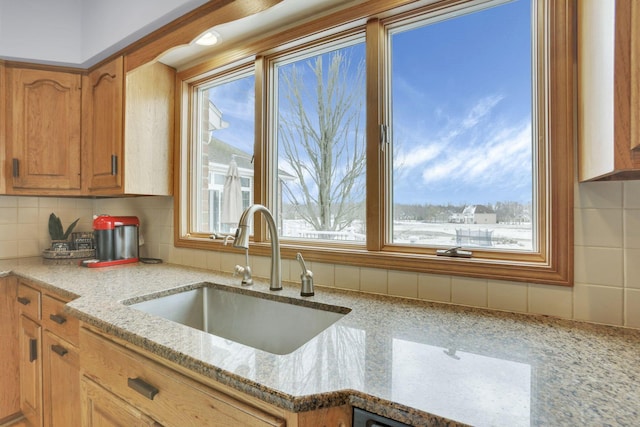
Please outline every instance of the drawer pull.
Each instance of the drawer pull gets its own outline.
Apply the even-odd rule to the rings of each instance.
[[[159,393],[159,390],[143,380],[139,378],[128,378],[128,387],[132,389],[150,400],[153,400],[155,395]]]
[[[68,350],[65,348],[59,345],[51,345],[51,350],[60,356],[63,357],[68,353]]]
[[[25,305],[29,305],[31,301],[28,298],[24,297],[19,297],[21,296],[17,297],[17,301],[21,304],[27,306]]]
[[[56,314],[51,314],[49,317],[50,319],[56,323],[61,325],[65,323],[67,320],[66,318]]]
[[[37,353],[38,353],[37,349],[38,345],[38,340],[35,338],[33,338],[29,340],[29,362],[33,362],[38,359],[37,358]]]

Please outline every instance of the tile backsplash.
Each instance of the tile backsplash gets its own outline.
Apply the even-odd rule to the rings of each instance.
[[[316,284],[334,287],[516,312],[543,314],[592,322],[640,328],[640,181],[576,183],[575,197],[575,287],[565,287],[426,274],[310,262]],[[242,264],[244,255],[173,247],[173,199],[169,197],[149,197],[106,199],[90,199],[0,196],[0,262],[18,257],[37,256],[49,245],[47,222],[51,211],[60,216],[65,227],[79,217],[78,231],[91,230],[92,215],[102,213],[114,215],[137,215],[141,222],[141,233],[144,243],[141,249],[141,256],[161,258],[168,262],[190,266],[231,272],[236,264]],[[265,257],[252,257],[250,262],[255,276],[269,277],[270,261]],[[283,260],[283,279],[298,281],[299,267],[295,260]]]

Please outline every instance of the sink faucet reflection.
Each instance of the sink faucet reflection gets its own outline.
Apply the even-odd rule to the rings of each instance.
[[[248,207],[243,213],[239,221],[235,239],[233,243],[234,247],[238,248],[249,249],[249,244],[250,224],[255,213],[260,212],[264,215],[269,229],[271,244],[271,270],[270,291],[282,290],[281,270],[280,247],[277,229],[273,216],[269,210],[264,206],[259,204],[255,204]]]

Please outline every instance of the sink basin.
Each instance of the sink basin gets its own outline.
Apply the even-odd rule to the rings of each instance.
[[[348,313],[350,309],[342,307],[322,305],[318,308],[299,304],[309,304],[308,302],[267,295],[270,299],[263,298],[265,295],[245,289],[232,291],[213,286],[205,286],[129,305],[133,308],[154,315],[230,340],[275,354],[287,354],[294,351]]]

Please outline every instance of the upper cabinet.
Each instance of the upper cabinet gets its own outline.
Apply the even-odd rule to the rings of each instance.
[[[640,179],[640,34],[638,34],[640,22],[640,3],[633,0],[619,0],[608,2],[597,0],[580,0],[578,4],[578,69],[579,175],[579,181],[603,180]]]
[[[120,195],[127,194],[150,195],[172,195],[172,170],[175,70],[158,62],[141,66],[125,74],[125,58],[119,57],[112,61],[91,71],[83,80],[83,173],[83,193],[90,195]]]
[[[4,97],[4,135],[6,147],[4,164],[5,168],[6,192],[12,194],[69,195],[80,194],[81,181],[80,145],[81,141],[81,77],[79,73],[33,69],[6,66],[3,85],[6,89]]]

